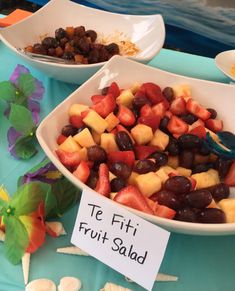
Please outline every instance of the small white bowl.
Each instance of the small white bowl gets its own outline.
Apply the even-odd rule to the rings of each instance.
[[[234,81],[235,81],[235,75],[232,75],[231,71],[233,66],[235,66],[235,49],[233,50],[225,51],[218,54],[215,58],[215,62],[217,67],[228,77]]]
[[[174,74],[155,68],[147,66],[119,56],[115,56],[92,77],[75,91],[52,111],[41,123],[38,128],[36,133],[38,141],[48,157],[61,172],[76,186],[83,189],[91,189],[76,178],[65,168],[59,160],[55,152],[58,147],[56,140],[61,131],[62,127],[68,123],[68,111],[71,105],[75,103],[80,103],[90,105],[91,103],[89,96],[93,95],[103,88],[111,84],[115,80],[121,88],[129,88],[133,83],[137,82],[141,83],[148,82],[153,82],[158,84],[162,88],[169,86],[174,86],[178,84],[189,84],[192,91],[192,96],[206,107],[214,108],[218,113],[219,117],[223,120],[225,129],[235,132],[235,116],[234,112],[235,102],[235,86],[192,78]],[[128,208],[132,212],[160,226],[173,232],[202,235],[216,235],[235,234],[235,223],[215,224],[206,224],[182,222],[163,218],[146,214],[136,210]]]
[[[68,0],[51,0],[49,3],[27,18],[19,22],[0,31],[1,40],[13,51],[20,56],[29,64],[39,69],[49,76],[59,80],[71,83],[81,84],[95,73],[105,62],[101,63],[80,65],[75,65],[55,64],[31,59],[16,49],[19,48],[24,48],[35,43],[41,42],[40,36],[54,36],[55,30],[61,27],[64,28],[71,26],[75,27],[81,25],[85,26],[85,29],[92,29],[96,31],[98,35],[107,36],[114,35],[121,32],[125,37],[133,43],[140,49],[139,53],[131,58],[139,62],[146,63],[158,54],[164,43],[165,39],[165,26],[162,16],[158,14],[142,16],[143,15],[125,15],[114,13],[106,12],[98,9],[90,8]]]

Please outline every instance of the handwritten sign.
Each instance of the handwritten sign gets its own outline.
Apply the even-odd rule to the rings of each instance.
[[[104,199],[101,195],[97,195],[94,191],[84,190],[81,200],[71,240],[71,243],[79,247],[83,250],[112,268],[131,279],[146,289],[151,290],[163,259],[169,236],[169,232],[143,219],[108,199]]]

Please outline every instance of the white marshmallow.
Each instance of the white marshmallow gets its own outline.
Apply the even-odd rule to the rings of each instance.
[[[26,286],[25,291],[56,291],[56,286],[53,281],[52,281],[48,279],[37,279],[32,281]]]
[[[58,291],[76,291],[80,290],[82,285],[80,280],[74,277],[63,277],[62,279],[61,277],[60,283],[58,287]]]

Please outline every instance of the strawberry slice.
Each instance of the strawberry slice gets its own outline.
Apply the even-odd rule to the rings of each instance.
[[[103,100],[105,97],[104,95],[94,95],[92,96],[91,97],[92,103],[95,104]]]
[[[138,189],[137,187],[130,185],[123,188],[115,195],[114,200],[115,201],[126,206],[130,207],[149,214],[154,214],[153,210],[151,209],[144,196]]]
[[[209,119],[205,121],[205,124],[207,128],[214,132],[219,132],[223,130],[223,121],[218,119]]]
[[[168,109],[166,104],[164,103],[166,102],[159,102],[159,103],[153,106],[152,109],[153,113],[161,118],[163,118],[167,110]]]
[[[189,131],[189,133],[197,136],[204,139],[206,138],[206,130],[204,126],[199,125],[199,126],[196,127]]]
[[[196,120],[195,122],[190,125],[189,129],[191,130],[199,126],[205,126],[205,122],[200,119]]]
[[[149,114],[151,115],[140,117],[138,119],[138,123],[144,124],[152,128],[152,129],[155,133],[156,130],[159,126],[161,118],[158,116],[153,114]]]
[[[81,182],[86,183],[87,180],[90,174],[90,168],[87,162],[83,160],[82,160],[76,169],[73,173],[74,176],[78,178]]]
[[[226,184],[230,186],[235,186],[235,161],[233,161],[228,171],[228,172],[225,177],[224,182]]]
[[[187,132],[189,127],[188,124],[178,117],[174,115],[170,118],[170,119],[167,125],[167,129],[173,134],[183,134]]]
[[[143,117],[148,116],[153,113],[152,106],[151,108],[150,104],[146,104],[142,106],[140,110],[140,116]]]
[[[189,112],[193,114],[199,118],[203,119],[201,120],[206,120],[210,118],[211,113],[198,102],[191,98],[187,101],[186,106],[186,108]]]
[[[140,92],[144,93],[144,94],[149,100],[152,104],[157,104],[163,100],[164,98],[164,97],[161,91],[161,88],[157,85],[153,83],[149,82],[145,83],[143,83],[140,88]]]
[[[81,156],[79,152],[80,151],[71,152],[67,152],[63,150],[57,148],[56,153],[59,159],[64,166],[69,167],[78,166],[81,161]]]
[[[116,106],[116,102],[114,96],[111,94],[107,94],[109,95],[104,96],[104,98],[100,99],[102,100],[92,105],[91,108],[97,112],[101,117],[105,118],[112,112],[113,112]]]
[[[132,168],[134,164],[135,160],[135,155],[133,151],[112,151],[114,152],[109,152],[107,156],[108,158],[108,163],[111,164],[115,163],[120,161],[125,163],[131,167]]]
[[[180,115],[186,113],[186,102],[184,98],[183,97],[179,97],[175,99],[174,99],[171,104],[170,107],[170,111],[175,115]]]
[[[159,205],[157,209],[156,210],[155,215],[161,217],[171,219],[173,219],[176,213],[176,211],[164,205]]]
[[[63,143],[67,138],[67,137],[62,134],[60,134],[57,138],[57,144],[59,145]]]
[[[136,159],[140,160],[148,158],[151,154],[159,150],[158,147],[154,146],[137,145],[135,145],[134,148],[135,153],[136,157]]]
[[[112,94],[113,95],[115,99],[120,95],[120,89],[117,83],[116,82],[112,82],[108,88],[108,89],[107,93],[110,94]]]
[[[109,197],[110,191],[111,193],[111,188],[109,178],[109,170],[108,166],[104,163],[101,163],[99,167],[99,177],[96,185],[95,190],[96,191],[102,195]]]
[[[119,105],[119,109],[117,115],[116,115],[118,118],[121,124],[123,124],[125,126],[131,126],[135,123],[136,119],[134,113],[127,107],[123,105]]]
[[[71,117],[70,115],[69,121],[71,125],[77,128],[80,128],[85,125],[83,121],[83,117],[81,116],[76,115],[72,115]]]

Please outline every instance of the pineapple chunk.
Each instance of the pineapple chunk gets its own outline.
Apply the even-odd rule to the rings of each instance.
[[[113,173],[109,171],[109,179],[110,183],[115,177],[116,179],[116,177]]]
[[[160,191],[162,186],[162,182],[161,178],[155,173],[153,172],[149,172],[147,173],[138,175],[135,179],[135,183],[136,185],[142,193],[144,195],[147,197],[149,197],[154,193]]]
[[[136,185],[136,184],[135,180],[137,176],[138,176],[140,175],[136,172],[132,171],[132,172],[128,179],[128,184],[132,185]]]
[[[224,211],[226,219],[226,222],[231,223],[235,222],[235,198],[227,198],[220,200],[218,203],[219,207]]]
[[[212,186],[213,186],[220,183],[220,181],[219,176],[217,171],[213,169],[211,169],[206,172],[197,173],[192,175],[191,178],[193,178],[196,182],[196,187],[194,188],[199,189],[206,188]]]
[[[81,149],[80,145],[74,140],[72,136],[69,136],[63,143],[59,145],[59,149],[60,149],[66,152],[73,152],[80,151]]]
[[[88,160],[87,155],[87,149],[88,148],[84,147],[79,151],[81,158],[81,160],[87,161]]]
[[[150,145],[157,146],[160,150],[164,151],[167,146],[169,142],[169,136],[159,129],[158,129],[154,132],[153,137],[150,142]]]
[[[98,113],[93,110],[90,110],[86,116],[87,117],[83,118],[83,122],[88,126],[90,127],[98,133],[102,133],[107,129],[108,125],[107,121],[101,117]]]
[[[111,192],[109,196],[110,199],[113,200],[117,193],[118,192]]]
[[[91,129],[91,133],[95,143],[98,144],[100,144],[101,136],[101,134],[96,132],[95,130]]]
[[[163,184],[164,184],[169,177],[168,175],[163,168],[162,166],[158,171],[155,172],[160,178]]]
[[[174,85],[173,90],[175,98],[181,97],[188,98],[186,97],[191,97],[191,89],[189,85],[187,84],[180,84],[175,86]]]
[[[179,175],[187,177],[190,177],[192,173],[192,171],[193,170],[182,167],[177,167],[176,170],[177,171]]]
[[[87,105],[79,104],[72,104],[69,109],[69,116],[75,116],[73,115],[80,116],[81,114],[81,112],[87,110],[89,107]]]
[[[162,166],[161,169],[163,169],[168,176],[171,172],[172,173],[176,175],[179,175],[176,169],[175,169],[171,167],[166,165],[167,166]]]
[[[131,129],[131,134],[134,139],[135,140],[137,144],[142,145],[149,143],[152,140],[153,136],[152,128],[146,125],[142,124],[137,124],[136,126]]]
[[[116,127],[119,123],[120,122],[118,118],[115,116],[113,112],[111,112],[105,119],[108,124],[107,130],[108,132],[112,131],[112,129]]]
[[[90,131],[88,130],[90,129],[87,128],[83,129],[81,132],[77,133],[74,137],[73,135],[73,139],[83,147],[89,147],[95,145],[95,143]]]
[[[119,149],[115,139],[115,135],[112,133],[102,133],[101,136],[100,146],[105,149],[106,152],[108,153],[114,151],[119,151]]]
[[[130,89],[133,94],[134,94],[140,89],[141,85],[139,82],[134,82],[136,83],[133,83]]]
[[[116,102],[119,105],[123,105],[127,107],[130,107],[132,103],[132,101],[134,98],[134,96],[131,90],[129,89],[125,89],[127,90],[123,90],[119,96],[117,97]]]

